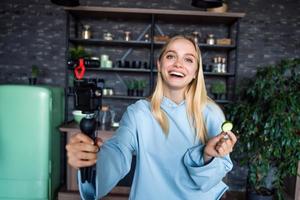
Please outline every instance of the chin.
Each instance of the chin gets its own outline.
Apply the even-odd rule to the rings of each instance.
[[[182,90],[186,89],[187,85],[177,84],[167,84],[167,87],[172,90]]]

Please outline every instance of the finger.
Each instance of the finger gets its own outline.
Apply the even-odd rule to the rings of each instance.
[[[96,138],[96,145],[100,148],[103,144],[104,143],[102,139],[103,138]]]
[[[72,159],[68,159],[68,164],[73,167],[77,169],[83,167],[87,167],[92,166],[97,163],[95,162],[98,160],[94,159],[96,160],[82,160]]]
[[[216,146],[219,146],[226,142],[227,140],[223,138],[222,138],[217,142]]]
[[[217,137],[219,140],[223,138],[224,138],[224,137],[226,134],[226,132],[222,132],[218,135],[217,136]]]
[[[231,140],[227,140],[226,143],[226,147],[228,151],[228,153],[231,153],[233,151],[233,147],[234,145],[232,141]]]
[[[227,134],[230,140],[232,141],[233,145],[237,142],[237,138],[233,132],[229,131],[227,131]]]
[[[220,156],[224,156],[228,154],[232,151],[232,148],[226,143],[228,142],[225,142],[221,144],[216,147],[216,149],[220,155]]]
[[[220,146],[216,147],[216,151],[217,151],[219,155],[217,156],[222,157],[225,155],[225,150],[221,144]]]
[[[72,144],[67,144],[66,146],[66,150],[70,152],[74,152],[73,153],[84,151],[82,152],[91,152],[95,153],[99,151],[99,147],[98,146],[84,143],[74,143]]]
[[[80,160],[90,160],[97,159],[97,154],[95,153],[79,152],[78,152],[75,154],[73,153],[72,157],[75,157]]]
[[[82,133],[78,133],[76,134],[70,138],[70,142],[68,143],[74,143],[81,142],[85,143],[94,144],[94,142],[91,138],[86,135]]]

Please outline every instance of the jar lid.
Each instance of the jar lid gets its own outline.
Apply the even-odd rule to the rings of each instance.
[[[92,57],[89,59],[94,60],[100,60],[99,57]]]
[[[105,112],[109,110],[109,106],[107,105],[103,105],[101,109],[101,111]]]
[[[87,25],[83,25],[84,29],[90,29],[90,25],[89,25],[85,24]]]

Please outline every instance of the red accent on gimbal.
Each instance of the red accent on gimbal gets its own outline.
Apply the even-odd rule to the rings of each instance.
[[[85,73],[84,59],[82,58],[80,58],[79,61],[79,65],[75,67],[74,71],[76,78],[80,80],[81,79],[82,79]]]

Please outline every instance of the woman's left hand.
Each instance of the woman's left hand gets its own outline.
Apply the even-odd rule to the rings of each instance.
[[[204,150],[204,159],[205,163],[206,163],[212,159],[214,157],[223,157],[231,152],[232,152],[234,146],[237,140],[237,139],[233,132],[229,131],[225,132],[223,132],[216,136],[212,138],[207,142],[205,147]]]

